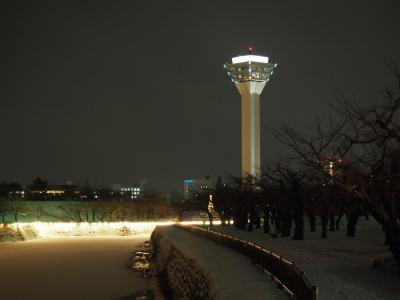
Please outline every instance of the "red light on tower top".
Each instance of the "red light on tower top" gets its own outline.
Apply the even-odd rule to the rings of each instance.
[[[251,55],[252,54],[254,49],[252,49],[254,48],[250,46],[248,49],[248,53]]]

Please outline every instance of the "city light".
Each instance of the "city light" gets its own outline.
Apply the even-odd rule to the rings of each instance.
[[[245,56],[240,56],[232,58],[232,63],[234,64],[246,62],[250,61],[255,62],[264,63],[268,63],[269,59],[268,57],[255,55],[243,55]]]

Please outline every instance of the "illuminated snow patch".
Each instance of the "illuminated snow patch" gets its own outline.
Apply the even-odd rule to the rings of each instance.
[[[32,232],[36,238],[49,238],[75,236],[111,236],[115,235],[122,236],[150,235],[156,226],[163,226],[176,224],[187,225],[209,225],[209,221],[200,221],[188,221],[176,222],[172,221],[154,222],[95,222],[91,223],[87,222],[43,222],[21,223],[15,223],[7,225],[1,225],[12,227],[13,229],[27,232],[28,231]],[[212,223],[219,226],[222,221],[216,220]]]

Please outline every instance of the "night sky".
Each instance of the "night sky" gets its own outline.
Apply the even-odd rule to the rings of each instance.
[[[182,179],[240,173],[240,96],[221,66],[232,57],[245,53],[248,46],[253,46],[256,54],[265,55],[278,64],[277,72],[262,93],[262,121],[272,125],[287,123],[297,128],[306,130],[317,115],[326,116],[334,99],[333,89],[338,89],[357,101],[366,102],[378,99],[384,88],[394,83],[383,61],[390,59],[400,63],[400,32],[399,1],[241,1],[213,1],[69,1],[2,1],[0,7],[1,44],[0,49],[0,93],[1,107],[0,180],[13,180],[28,184],[38,175],[52,183],[67,180],[81,182],[88,180],[91,184],[137,183],[140,178],[147,178],[149,184],[163,191],[182,187]],[[262,160],[272,159],[284,148],[264,131],[262,135]]]

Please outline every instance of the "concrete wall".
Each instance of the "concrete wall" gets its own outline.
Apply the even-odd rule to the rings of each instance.
[[[166,299],[216,299],[215,292],[212,282],[206,271],[201,268],[196,262],[185,254],[174,245],[163,235],[161,230],[157,226],[151,237],[152,253],[154,253],[152,268],[152,275],[159,284],[159,288],[163,292]]]

